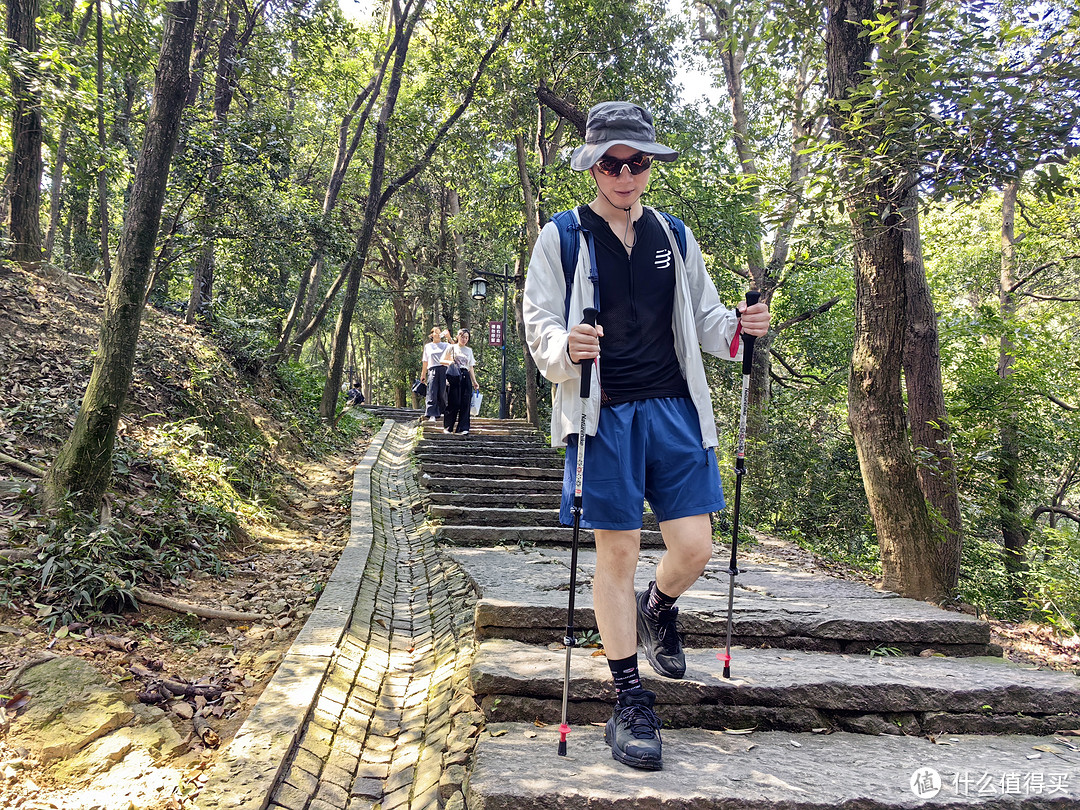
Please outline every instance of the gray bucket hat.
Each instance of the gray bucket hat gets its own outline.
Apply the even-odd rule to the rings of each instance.
[[[609,148],[616,145],[625,145],[651,155],[660,161],[674,161],[678,155],[677,151],[657,143],[652,116],[642,107],[628,102],[615,101],[601,103],[591,108],[588,114],[585,139],[585,143],[575,149],[571,158],[571,169],[583,172],[592,167]]]

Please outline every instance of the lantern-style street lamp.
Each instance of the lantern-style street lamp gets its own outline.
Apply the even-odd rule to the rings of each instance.
[[[509,285],[516,279],[508,273],[500,274],[480,270],[470,283],[470,294],[473,299],[480,302],[487,298],[487,278],[501,283],[503,288],[503,314],[500,329],[502,359],[499,415],[499,419],[509,419],[507,388],[506,383],[506,360],[507,341],[506,337],[507,323],[507,293]]]

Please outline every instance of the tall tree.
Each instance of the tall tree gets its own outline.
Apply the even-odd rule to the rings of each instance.
[[[152,100],[118,250],[116,270],[107,289],[99,343],[91,376],[73,429],[43,481],[42,497],[47,506],[56,507],[70,492],[78,509],[91,512],[97,508],[109,482],[117,428],[131,382],[148,277],[150,272],[172,156],[178,136],[181,115],[190,86],[189,61],[199,0],[176,0],[166,5],[166,19]]]
[[[259,0],[250,6],[244,3],[244,28],[240,28],[240,8],[237,2],[229,2],[219,46],[213,97],[212,136],[212,157],[206,183],[199,230],[203,244],[193,270],[192,283],[185,320],[191,325],[199,314],[208,315],[213,295],[215,256],[215,230],[220,208],[221,191],[219,183],[224,170],[228,120],[234,94],[238,61],[242,60],[245,47],[253,35],[268,0]]]
[[[930,508],[940,541],[929,550],[934,556],[932,561],[947,592],[954,593],[959,581],[963,530],[950,418],[946,406],[942,376],[937,318],[925,270],[919,221],[918,187],[911,187],[903,204],[903,242],[906,296],[906,331],[903,350],[904,380],[908,397],[908,411],[913,449],[924,458],[917,468],[919,485]]]
[[[12,88],[15,103],[13,112],[11,168],[8,177],[10,258],[21,263],[35,264],[42,259],[42,236],[40,224],[40,184],[43,171],[42,153],[41,100],[37,65],[39,41],[37,23],[39,0],[7,0],[7,32]]]
[[[362,223],[349,264],[348,280],[334,332],[329,369],[320,404],[320,416],[331,422],[336,410],[346,353],[348,334],[356,304],[360,282],[377,221],[382,210],[398,191],[425,169],[450,130],[471,104],[478,85],[492,57],[505,41],[513,19],[525,0],[516,0],[505,9],[506,19],[477,63],[472,75],[465,84],[460,100],[438,128],[413,164],[399,176],[384,185],[390,125],[398,99],[410,40],[423,12],[425,0],[416,0],[415,7],[408,3],[404,6],[396,24],[403,42],[396,51],[385,96],[376,128],[369,182]]]
[[[52,259],[57,231],[59,227],[63,196],[63,190],[67,156],[67,147],[72,126],[73,106],[65,106],[54,161],[51,170],[51,182],[49,200],[49,223],[46,233],[44,249],[46,261]],[[95,4],[87,4],[78,30],[70,44],[73,50],[78,48],[82,43],[91,17],[95,12]],[[69,88],[73,96],[78,87],[78,77],[74,76],[70,81]]]
[[[771,303],[775,291],[782,285],[794,229],[811,166],[809,153],[820,140],[826,120],[814,93],[824,66],[819,39],[803,35],[813,28],[821,10],[814,5],[796,7],[757,3],[750,0],[705,0],[699,4],[698,39],[707,44],[707,52],[720,63],[730,105],[732,141],[744,185],[750,195],[757,227],[746,234],[744,275],[761,294],[763,303]],[[770,350],[777,333],[773,331],[756,341],[750,392],[752,411],[750,432],[756,436],[761,430],[760,408],[769,398]],[[774,157],[765,153],[777,140],[775,131],[782,126],[788,130],[783,153],[777,150],[776,158],[787,163],[787,176],[773,180],[775,190],[766,196],[762,185],[768,181],[759,164]],[[775,222],[769,229],[772,245],[766,246],[766,234],[760,223],[766,217]],[[751,120],[751,110],[764,121]]]
[[[1006,568],[1014,577],[1013,587],[1019,589],[1015,578],[1023,569],[1026,534],[1020,509],[1022,501],[1020,476],[1019,415],[1012,390],[1015,359],[1015,348],[1013,334],[1017,316],[1016,285],[1017,253],[1015,220],[1020,181],[1016,179],[1006,183],[1003,190],[999,295],[1000,314],[1003,327],[1001,335],[997,371],[1003,387],[1002,406],[999,410],[999,429],[998,476],[1000,481],[999,498],[999,518],[1004,547]]]
[[[98,145],[99,152],[97,174],[100,255],[103,279],[107,285],[111,277],[111,259],[109,243],[109,204],[106,160],[107,150],[105,115],[104,75],[105,71],[103,18],[100,0],[95,0],[95,10],[96,24],[95,33],[96,57],[96,102]]]
[[[874,61],[874,49],[883,43],[868,33],[868,21],[878,20],[882,25],[899,26],[912,7],[868,0],[827,0],[827,78],[832,138],[841,146],[841,182],[853,235],[856,297],[855,312],[855,338],[848,383],[848,419],[858,454],[865,490],[879,540],[884,586],[908,597],[939,601],[949,596],[949,587],[935,561],[938,540],[918,481],[915,462],[909,444],[901,384],[902,359],[906,327],[907,288],[904,255],[903,204],[914,181],[907,164],[887,160],[890,141],[883,132],[884,120],[859,120],[854,99],[866,83],[866,66]]]

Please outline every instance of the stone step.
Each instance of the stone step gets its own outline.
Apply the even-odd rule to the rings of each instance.
[[[430,445],[418,445],[415,456],[421,461],[440,461],[452,463],[475,464],[479,463],[500,465],[500,467],[513,467],[518,464],[524,467],[556,467],[563,470],[563,456],[549,447],[531,447],[524,445],[516,447],[502,447],[479,450],[469,446],[434,447]]]
[[[442,492],[479,493],[506,493],[521,492],[534,494],[547,493],[555,493],[557,498],[562,488],[562,480],[522,479],[507,477],[494,479],[462,477],[457,473],[460,468],[455,468],[455,474],[441,475],[421,474],[421,485],[430,490]]]
[[[830,652],[866,653],[872,650],[917,654],[930,650],[951,655],[1000,655],[1000,649],[990,643],[989,625],[972,617],[854,583],[775,564],[755,563],[750,557],[737,577],[733,607],[733,644],[749,647],[765,647]],[[510,638],[535,644],[562,638],[569,581],[569,550],[536,548],[525,550],[461,548],[447,551],[464,568],[480,592],[476,610],[476,634],[481,638]],[[719,546],[700,581],[679,599],[679,621],[687,646],[716,648],[725,646],[729,578],[726,552]],[[596,553],[584,548],[579,555],[576,625],[582,628],[595,628],[590,590]],[[659,552],[643,549],[634,587],[644,590],[659,559]]]
[[[402,408],[393,406],[371,405],[362,405],[358,408],[372,413],[383,418],[389,418],[398,421],[413,421],[419,419],[422,415],[423,411],[418,409],[406,408]]]
[[[573,528],[556,525],[546,526],[488,526],[442,525],[436,528],[436,539],[451,546],[486,546],[526,544],[533,545],[553,545],[571,547],[573,539]],[[664,545],[659,531],[642,530],[641,543],[643,548],[659,548]],[[591,530],[581,529],[578,546],[592,547],[594,543]]]
[[[439,444],[457,442],[470,442],[495,446],[523,445],[549,446],[534,429],[516,428],[503,428],[478,425],[473,421],[470,425],[470,434],[446,434],[441,424],[424,423],[420,435],[420,442]]]
[[[421,462],[420,467],[421,474],[426,474],[433,477],[455,475],[481,480],[486,479],[509,477],[517,479],[536,479],[562,482],[563,468],[538,467],[526,466],[502,467],[476,463],[475,457],[472,464],[450,464],[431,462]]]
[[[766,732],[745,735],[694,729],[664,730],[664,770],[656,772],[635,770],[613,760],[601,728],[577,725],[572,717],[566,757],[557,756],[559,727],[506,723],[489,724],[480,736],[466,793],[469,810],[625,810],[632,807],[671,810],[860,810],[955,810],[980,807],[1065,810],[1080,807],[1080,753],[1052,737],[1021,736],[1009,737],[956,736],[934,742],[920,737]]]
[[[1080,727],[1080,678],[1066,673],[1022,667],[999,658],[881,657],[764,649],[732,649],[731,679],[723,679],[718,650],[686,650],[687,674],[681,681],[659,677],[640,654],[642,683],[657,694],[657,713],[669,727],[807,732],[818,729],[875,734],[1051,734]],[[471,669],[472,686],[487,718],[494,721],[559,723],[566,649],[552,649],[508,640],[490,640],[480,645]],[[577,723],[606,721],[615,697],[606,659],[591,648],[576,648],[572,656],[570,695]]]
[[[559,454],[537,452],[531,449],[523,449],[521,453],[510,455],[500,453],[496,454],[489,452],[475,452],[470,449],[433,449],[430,448],[416,451],[416,457],[423,463],[439,463],[459,465],[482,465],[488,467],[515,467],[522,466],[563,470],[564,460]]]
[[[429,509],[430,515],[448,525],[519,526],[549,526],[554,527],[559,525],[559,509],[557,503],[554,508],[504,508],[475,504],[468,497],[464,497],[462,505],[431,505]],[[649,513],[644,516],[644,527],[658,532],[658,525],[654,515]]]
[[[426,496],[431,505],[455,505],[466,504],[478,507],[509,508],[558,508],[560,496],[558,491],[547,493],[461,493],[429,491]]]

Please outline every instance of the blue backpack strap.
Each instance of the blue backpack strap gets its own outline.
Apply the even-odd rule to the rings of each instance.
[[[564,316],[569,324],[570,303],[580,244],[579,233],[584,235],[589,253],[589,276],[594,286],[594,307],[599,309],[599,290],[594,243],[591,231],[582,227],[575,210],[572,209],[555,213],[550,220],[555,223],[559,232],[561,261],[566,289],[564,305]]]
[[[658,212],[667,222],[674,235],[682,257],[685,262],[687,251],[686,227],[683,221],[674,215],[664,212]]]

